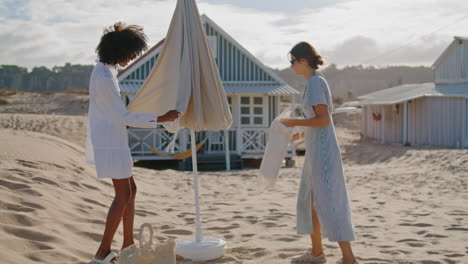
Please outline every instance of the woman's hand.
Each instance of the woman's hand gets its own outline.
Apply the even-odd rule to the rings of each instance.
[[[287,118],[279,120],[286,126],[288,127],[292,127],[294,126],[294,122],[297,120],[293,119],[288,119]]]
[[[285,126],[290,127],[300,126],[303,127],[326,127],[331,125],[331,118],[328,110],[328,106],[325,104],[318,104],[320,105],[315,105],[313,106],[315,113],[315,117],[310,119],[282,119],[280,120]]]
[[[179,117],[180,113],[179,111],[175,110],[171,110],[169,111],[163,115],[158,117],[157,122],[171,122],[175,120]]]
[[[292,136],[289,142],[292,143],[296,141],[301,139],[302,137],[302,133],[300,132],[301,133],[296,133],[293,135]]]

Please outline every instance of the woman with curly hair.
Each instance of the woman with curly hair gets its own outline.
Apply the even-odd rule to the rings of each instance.
[[[111,264],[116,258],[117,254],[111,251],[111,244],[115,233],[122,219],[123,229],[124,238],[122,249],[134,244],[133,229],[135,206],[136,185],[131,172],[133,164],[128,144],[127,126],[146,128],[156,128],[157,123],[174,121],[179,115],[178,111],[172,110],[159,117],[149,113],[134,114],[128,111],[122,101],[119,92],[116,65],[123,67],[147,49],[147,38],[141,27],[134,25],[127,26],[120,22],[106,29],[96,49],[98,61],[92,72],[89,87],[89,97],[88,129],[86,147],[86,157],[88,163],[95,165],[98,178],[111,178],[115,192],[115,197],[108,211],[104,233],[101,243],[91,263],[96,264]]]

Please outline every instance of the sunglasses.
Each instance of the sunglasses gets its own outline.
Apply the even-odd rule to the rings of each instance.
[[[291,65],[293,65],[295,61],[299,61],[301,59],[299,58],[295,58],[290,60]]]

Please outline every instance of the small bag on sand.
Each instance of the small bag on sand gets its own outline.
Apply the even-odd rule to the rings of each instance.
[[[118,264],[176,264],[175,247],[175,241],[172,239],[160,244],[153,244],[153,230],[151,224],[146,223],[141,225],[139,233],[139,247],[135,244],[126,248],[121,252],[119,257]],[[146,226],[150,233],[149,241],[146,243],[143,242],[143,232]]]

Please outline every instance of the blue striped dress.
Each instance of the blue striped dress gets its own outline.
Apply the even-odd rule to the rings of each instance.
[[[351,218],[351,213],[343,169],[340,149],[336,138],[335,131],[332,119],[330,125],[326,127],[305,127],[305,135],[306,151],[304,163],[298,195],[297,208],[297,234],[313,234],[313,228],[311,205],[313,201],[321,226],[322,236],[328,238],[330,242],[341,241],[351,241],[355,239],[354,228]],[[333,110],[331,95],[327,82],[320,73],[316,73],[308,82],[305,88],[302,98],[301,112],[304,118],[309,119],[316,117],[312,106],[322,104],[328,105],[330,114]]]

